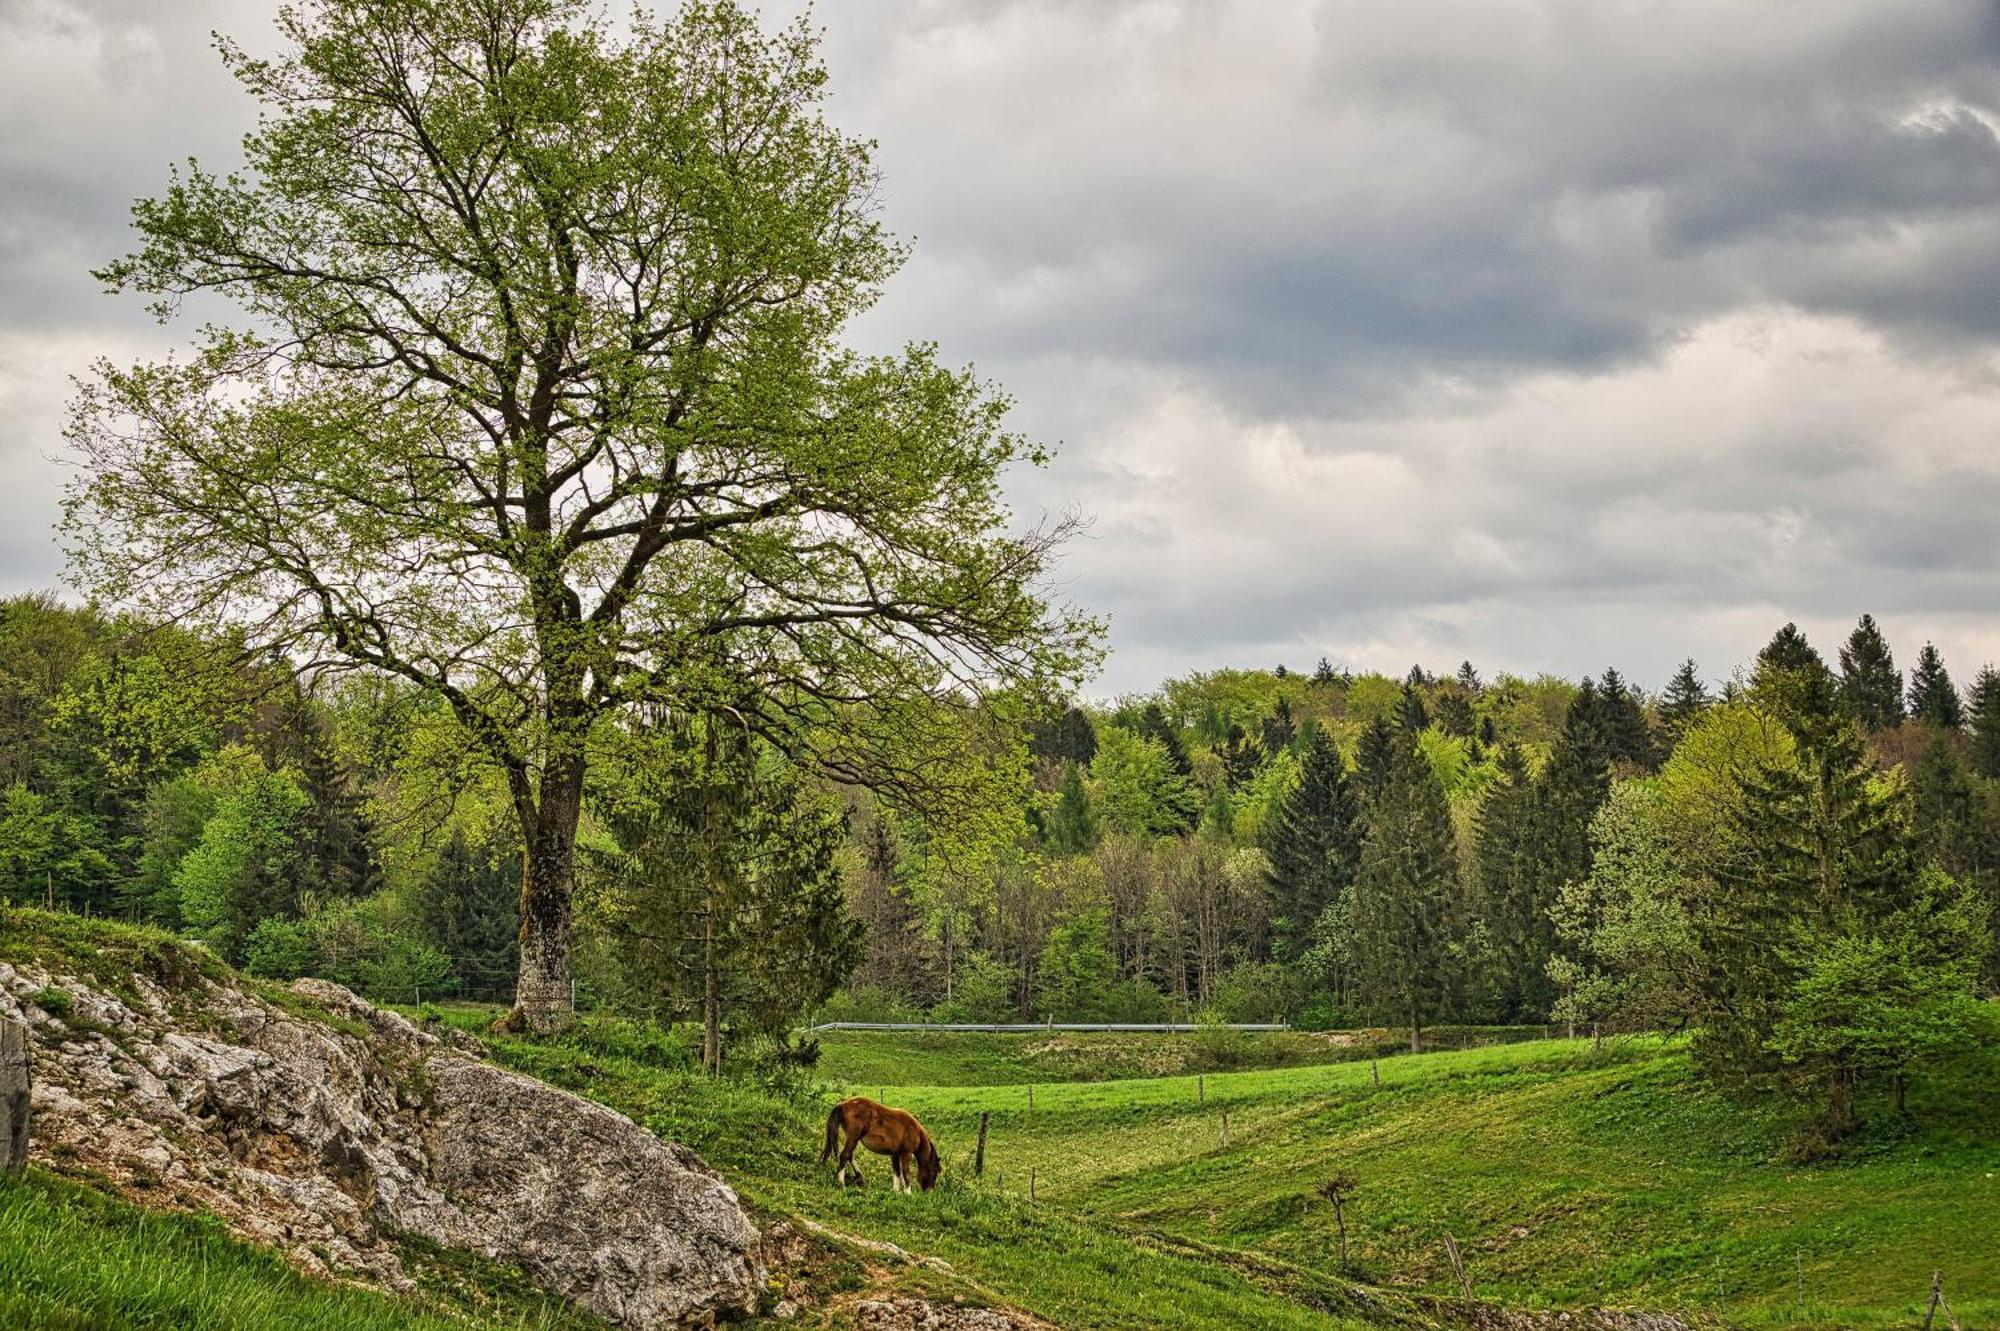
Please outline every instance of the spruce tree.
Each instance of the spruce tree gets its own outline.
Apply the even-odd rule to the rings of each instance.
[[[1975,771],[1981,776],[1991,779],[2000,778],[2000,673],[1989,663],[1983,667],[1976,678],[1971,692],[1970,721],[1973,737],[1971,760]]]
[[[1477,697],[1483,690],[1483,683],[1478,672],[1469,660],[1464,660],[1458,670],[1456,680],[1469,696]]]
[[[1087,715],[1080,708],[1071,705],[1052,721],[1036,729],[1030,740],[1029,751],[1037,757],[1087,766],[1095,755],[1097,744],[1094,728]]]
[[[1313,672],[1312,681],[1315,685],[1324,686],[1334,684],[1338,677],[1328,658],[1321,656]]]
[[[1079,855],[1087,852],[1095,845],[1097,832],[1094,815],[1084,785],[1080,767],[1073,761],[1066,764],[1055,808],[1049,824],[1048,845],[1059,855]]]
[[[418,935],[448,957],[459,996],[488,1001],[508,996],[516,967],[520,878],[519,853],[506,838],[476,840],[455,824],[431,871],[417,885],[412,903]]]
[[[1430,722],[1429,713],[1414,677],[1418,668],[1412,667],[1412,680],[1405,680],[1397,708],[1398,725],[1408,735],[1413,735],[1426,729]]]
[[[1463,685],[1455,682],[1440,687],[1435,700],[1435,720],[1444,733],[1455,737],[1471,739],[1475,736],[1476,720],[1468,694]]]
[[[1357,747],[1355,780],[1363,797],[1371,803],[1379,798],[1388,781],[1398,743],[1397,733],[1385,717],[1378,717],[1363,731]]]
[[[1957,730],[1964,724],[1964,708],[1938,650],[1927,640],[1911,673],[1909,688],[1909,711],[1914,718],[1942,730]]]
[[[1668,746],[1677,743],[1688,727],[1713,702],[1698,673],[1695,661],[1690,657],[1683,662],[1669,682],[1662,697],[1659,712],[1662,727]]]
[[[1422,1028],[1437,1017],[1450,986],[1457,867],[1453,827],[1444,794],[1431,769],[1406,738],[1396,744],[1386,785],[1369,822],[1356,875],[1351,943],[1362,1002],[1381,1021],[1408,1025],[1412,1052],[1420,1050]]]
[[[1602,728],[1603,707],[1595,686],[1586,678],[1566,714],[1564,728],[1526,802],[1515,869],[1488,925],[1501,972],[1493,985],[1512,1020],[1533,1020],[1545,1016],[1556,996],[1546,966],[1558,943],[1550,912],[1564,883],[1587,878],[1591,865],[1590,824],[1609,793],[1611,753]]]
[[[1522,995],[1518,977],[1528,963],[1523,959],[1534,951],[1521,924],[1531,910],[1530,822],[1534,807],[1534,788],[1527,762],[1519,745],[1510,741],[1500,749],[1497,760],[1498,777],[1485,791],[1477,812],[1474,827],[1474,866],[1480,917],[1494,943],[1499,973],[1488,980],[1497,993],[1503,1016],[1536,1015]]]
[[[1645,770],[1651,770],[1656,764],[1655,747],[1651,730],[1640,698],[1625,683],[1616,668],[1606,668],[1598,685],[1599,729],[1609,757],[1615,761],[1623,761]]]
[[[1361,805],[1335,743],[1317,726],[1309,735],[1302,754],[1298,781],[1266,827],[1263,844],[1268,858],[1274,954],[1282,961],[1295,962],[1312,946],[1314,927],[1322,915],[1352,885],[1359,858],[1362,833]]]
[[[1280,696],[1275,705],[1273,712],[1262,723],[1262,746],[1266,754],[1274,755],[1290,747],[1297,733],[1297,726],[1288,700]]]
[[[1182,740],[1158,702],[1150,702],[1141,710],[1136,731],[1141,737],[1156,740],[1166,752],[1168,762],[1175,775],[1185,778],[1193,774],[1192,764]]]
[[[1703,1068],[1726,1080],[1752,1084],[1770,1075],[1821,1102],[1821,1137],[1835,1141],[1853,1125],[1855,1094],[1865,1075],[1887,1071],[1900,1078],[1912,1061],[1961,1037],[1971,1002],[1971,975],[1977,964],[1975,919],[1958,884],[1926,868],[1900,793],[1882,785],[1831,671],[1798,671],[1784,719],[1794,741],[1794,762],[1762,769],[1745,780],[1733,831],[1744,852],[1718,862],[1718,891],[1695,903],[1693,919],[1705,963],[1701,986],[1706,1009],[1694,1052]]]
[[[1823,660],[1794,623],[1788,622],[1775,633],[1771,641],[1759,652],[1753,678],[1760,677],[1768,670],[1796,671],[1825,666]]]
[[[1900,724],[1904,716],[1902,675],[1896,670],[1889,646],[1870,614],[1864,613],[1839,653],[1841,696],[1844,703],[1865,729],[1872,731],[1890,729]]]
[[[1241,725],[1232,722],[1227,729],[1223,743],[1211,747],[1222,766],[1226,785],[1230,791],[1240,790],[1254,778],[1266,759],[1266,755],[1255,739],[1249,738]]]

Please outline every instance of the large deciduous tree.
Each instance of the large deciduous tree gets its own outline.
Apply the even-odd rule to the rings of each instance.
[[[904,253],[877,221],[878,180],[867,143],[840,135],[819,113],[826,78],[808,27],[767,35],[731,0],[693,0],[666,22],[640,15],[616,34],[584,0],[311,0],[281,13],[284,54],[261,60],[223,41],[228,67],[265,108],[239,177],[188,166],[134,212],[143,247],[99,274],[111,288],[154,295],[162,318],[199,292],[235,302],[243,325],[205,328],[186,357],[125,368],[104,365],[76,401],[71,436],[84,464],[66,522],[77,577],[99,595],[191,623],[231,623],[302,662],[400,675],[441,699],[506,781],[524,846],[518,1011],[540,1028],[559,1023],[568,1005],[571,896],[591,735],[637,703],[695,715],[733,710],[767,735],[812,728],[803,756],[841,775],[911,785],[984,700],[1028,679],[1074,679],[1094,650],[1095,624],[1050,606],[1038,590],[1065,525],[1014,537],[997,481],[1008,464],[1040,453],[1002,428],[1005,398],[924,348],[872,359],[842,349],[839,330],[871,302]]]

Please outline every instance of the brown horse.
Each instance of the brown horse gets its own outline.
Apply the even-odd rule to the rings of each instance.
[[[834,1155],[838,1138],[845,1136],[840,1143],[838,1179],[844,1188],[857,1144],[877,1153],[891,1156],[893,1185],[899,1193],[910,1190],[909,1164],[916,1161],[919,1184],[924,1191],[932,1190],[941,1172],[941,1162],[934,1143],[919,1121],[905,1110],[888,1107],[866,1098],[855,1097],[835,1105],[827,1118],[824,1147],[819,1163],[823,1165]]]

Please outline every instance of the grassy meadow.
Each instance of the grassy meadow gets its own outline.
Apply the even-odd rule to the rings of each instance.
[[[1693,1080],[1684,1048],[1668,1040],[1539,1040],[1394,1058],[1295,1065],[1284,1037],[1244,1036],[1237,1058],[1286,1064],[1201,1074],[1129,1076],[1131,1036],[1069,1036],[1061,1056],[1082,1075],[1032,1084],[1010,1074],[1043,1056],[1025,1043],[1048,1037],[843,1033],[827,1042],[820,1072],[833,1092],[881,1095],[918,1113],[941,1141],[950,1185],[927,1197],[890,1194],[884,1161],[868,1160],[868,1187],[840,1193],[816,1165],[821,1121],[811,1105],[746,1087],[710,1088],[587,1029],[563,1043],[498,1042],[499,1056],[618,1105],[707,1153],[756,1204],[945,1259],[973,1288],[1071,1327],[1381,1324],[1440,1315],[1457,1285],[1444,1257],[1444,1235],[1457,1239],[1478,1298],[1541,1308],[1604,1305],[1692,1310],[1755,1326],[1890,1326],[1918,1316],[1933,1267],[1941,1269],[1956,1312],[1972,1326],[2000,1315],[2000,1096],[1992,1052],[1912,1083],[1907,1120],[1870,1104],[1871,1126],[1840,1158],[1799,1165],[1787,1157],[1793,1124],[1775,1110],[1721,1098]],[[1348,1216],[1351,1268],[1339,1269],[1333,1216],[1312,1186],[1343,1169],[1360,1179]],[[971,1158],[980,1112],[991,1114],[985,1178],[972,1179]],[[1101,1037],[1103,1060],[1091,1067],[1088,1044]],[[1350,1279],[1381,1291],[1357,1301]]]

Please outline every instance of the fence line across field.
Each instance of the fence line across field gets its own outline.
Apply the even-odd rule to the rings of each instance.
[[[1288,1023],[1087,1023],[1061,1022],[1023,1023],[953,1023],[836,1021],[816,1024],[807,1028],[807,1033],[830,1031],[924,1031],[954,1033],[1102,1032],[1191,1033],[1207,1030],[1221,1030],[1247,1032],[1278,1032],[1290,1030]]]

